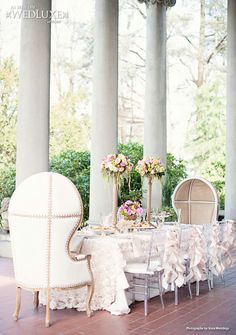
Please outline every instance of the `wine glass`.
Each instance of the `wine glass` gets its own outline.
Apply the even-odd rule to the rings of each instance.
[[[151,223],[153,226],[154,224],[156,228],[157,227],[158,215],[158,214],[157,210],[153,209],[151,211]]]
[[[181,223],[181,208],[177,208],[177,222],[180,223]]]

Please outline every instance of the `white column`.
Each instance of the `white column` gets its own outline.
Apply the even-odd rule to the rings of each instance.
[[[236,92],[236,46],[236,0],[228,0],[228,15],[227,38],[227,113],[226,136],[226,185],[225,208],[225,218],[230,219],[236,220]]]
[[[153,156],[160,157],[165,163],[166,159],[167,142],[166,133],[166,7],[162,4],[153,4],[149,3],[147,6],[147,24],[146,47],[146,82],[145,103],[144,126],[144,156]],[[152,200],[152,208],[157,208],[161,206],[161,190],[159,182],[154,181],[153,185]]]
[[[47,18],[26,18],[27,14],[22,19],[21,26],[20,57],[20,71],[19,94],[19,106],[17,130],[17,155],[16,162],[17,184],[18,184],[30,175],[43,171],[48,171],[49,151],[49,106],[50,84],[50,43],[51,25]],[[43,10],[43,16],[47,17],[47,11],[51,11],[51,0],[23,0],[23,9],[37,11],[38,8],[40,15]]]
[[[90,192],[90,215],[89,219],[91,223],[99,221],[101,215],[106,215],[110,213],[112,209],[112,195],[110,186],[102,176],[100,167],[102,159],[109,153],[114,153],[117,151],[118,131],[118,0],[96,0],[95,17],[94,63],[93,84],[93,99],[92,122],[91,155]]]

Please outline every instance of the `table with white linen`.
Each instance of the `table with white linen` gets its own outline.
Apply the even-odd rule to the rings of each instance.
[[[143,232],[123,234],[117,234],[105,236],[97,236],[83,237],[79,234],[74,238],[73,245],[77,244],[82,241],[83,242],[81,250],[81,254],[89,254],[92,256],[91,261],[91,266],[94,278],[95,288],[91,306],[92,310],[99,310],[103,309],[109,311],[113,314],[118,315],[130,313],[129,302],[125,291],[129,286],[124,270],[126,263],[135,258],[141,258],[148,253],[151,232]],[[52,290],[51,295],[51,303],[50,307],[53,309],[75,308],[79,311],[84,311],[87,292],[87,288],[81,288],[72,290]],[[182,234],[182,241],[185,245],[191,241],[191,229],[185,228]],[[40,302],[45,303],[46,295],[41,291],[40,298]],[[163,229],[167,232],[173,226],[165,226]],[[160,237],[159,244],[164,243]]]

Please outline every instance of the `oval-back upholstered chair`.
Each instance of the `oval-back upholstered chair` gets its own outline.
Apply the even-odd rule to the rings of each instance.
[[[214,188],[211,183],[203,178],[197,177],[193,178],[188,178],[179,183],[176,188],[173,194],[172,199],[172,204],[178,216],[178,211],[181,210],[180,215],[181,219],[181,223],[188,224],[201,224],[212,223],[216,221],[218,216],[218,196]]]
[[[32,176],[23,181],[17,188],[12,196],[9,207],[9,220],[13,257],[14,269],[17,286],[16,304],[16,308],[13,319],[17,320],[19,315],[21,294],[21,288],[29,289],[34,292],[34,303],[36,308],[38,305],[38,296],[39,290],[44,289],[47,291],[47,299],[45,325],[48,327],[50,323],[50,289],[54,288],[61,289],[69,289],[87,286],[88,290],[86,306],[87,316],[91,316],[90,303],[93,292],[93,278],[90,266],[90,256],[79,255],[78,260],[70,251],[70,242],[72,237],[81,223],[83,216],[83,204],[79,193],[73,183],[65,177],[56,173],[44,172]]]

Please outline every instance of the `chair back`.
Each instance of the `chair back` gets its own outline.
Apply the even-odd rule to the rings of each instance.
[[[212,223],[216,221],[218,216],[218,211],[219,205],[218,196],[215,189],[210,182],[202,178],[197,177],[185,179],[177,185],[172,197],[172,204],[178,216],[180,212],[180,219],[181,223],[186,224],[199,224]]]
[[[148,252],[146,256],[146,262],[147,270],[151,269],[150,268],[150,267],[151,262],[153,267],[155,261],[158,259],[158,261],[157,265],[160,265],[160,260],[162,264],[162,261],[164,253],[165,243],[167,234],[163,227],[161,229],[157,230],[153,230],[149,236]]]
[[[72,262],[69,253],[69,246],[71,238],[81,223],[83,216],[83,207],[80,195],[73,183],[68,178],[56,173],[44,172],[32,176],[23,181],[17,188],[12,196],[9,207],[9,221],[13,256],[14,268],[16,280],[21,286],[29,288],[35,288],[58,287],[68,284],[68,274],[66,268],[68,264]]]

